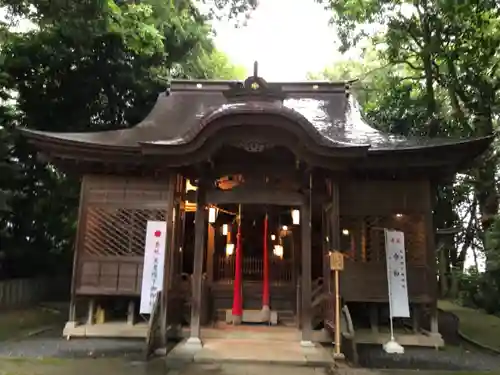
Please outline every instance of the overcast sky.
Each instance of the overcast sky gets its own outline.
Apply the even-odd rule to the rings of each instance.
[[[250,74],[253,69],[253,63],[256,59],[259,63],[259,75],[268,80],[278,81],[301,80],[306,78],[307,72],[321,70],[326,66],[339,59],[341,55],[337,51],[337,38],[334,29],[328,26],[330,14],[313,0],[260,0],[258,8],[253,14],[246,27],[238,29],[227,23],[217,23],[213,25],[217,31],[216,43],[218,48],[227,53],[233,62],[245,66]]]

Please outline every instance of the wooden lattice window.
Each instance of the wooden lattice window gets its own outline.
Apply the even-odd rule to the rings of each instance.
[[[405,247],[407,255],[407,262],[413,264],[424,265],[426,260],[426,242],[425,223],[424,216],[419,214],[411,215],[405,215],[396,214],[388,216],[366,216],[344,215],[340,216],[340,238],[341,250],[353,260],[365,262],[385,262],[385,245],[384,228],[390,228],[403,231],[405,238]]]
[[[83,253],[88,255],[104,257],[109,256],[144,256],[146,226],[148,220],[166,221],[166,211],[161,209],[123,208],[113,208],[104,206],[92,205],[87,208],[85,218],[83,245]]]

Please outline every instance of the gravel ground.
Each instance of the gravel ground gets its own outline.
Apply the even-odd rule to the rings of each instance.
[[[124,339],[97,339],[91,338],[66,340],[60,337],[61,329],[58,328],[44,333],[38,336],[18,341],[4,342],[0,344],[0,358],[59,358],[63,359],[68,358],[88,359],[97,358],[124,359],[129,363],[141,363],[144,359],[144,340]],[[448,370],[454,371],[465,370],[488,371],[500,369],[500,355],[495,355],[478,350],[469,346],[448,346],[443,350],[436,350],[428,348],[406,347],[404,355],[390,355],[384,352],[380,345],[359,345],[359,353],[360,365],[365,368],[381,369]]]
[[[436,350],[431,348],[409,347],[405,347],[405,353],[401,355],[388,354],[383,351],[381,346],[369,345],[359,345],[359,355],[360,365],[366,368],[387,369],[430,370],[441,370],[458,371],[462,370],[477,371],[488,371],[500,369],[500,355],[494,355],[464,346],[449,346],[442,350]]]
[[[78,339],[66,340],[62,338],[50,337],[35,337],[19,341],[5,342],[0,344],[0,357],[43,358],[101,358],[105,357],[114,358],[120,358],[127,357],[132,359],[143,358],[144,354],[144,340],[104,339]]]
[[[118,375],[251,375],[274,374],[301,375],[333,375],[323,368],[314,368],[268,365],[214,364],[205,364],[189,363],[175,369],[169,368],[159,361],[146,363],[132,362],[126,362],[114,359],[76,359],[74,360],[62,360],[46,363],[34,360],[28,361],[14,361],[4,360],[0,369],[0,374],[19,375],[82,375],[95,374]],[[369,375],[367,374],[349,373],[349,375]]]

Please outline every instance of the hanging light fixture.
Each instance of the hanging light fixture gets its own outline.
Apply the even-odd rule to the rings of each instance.
[[[185,188],[186,192],[191,191],[196,191],[197,189],[197,187],[191,184],[191,182],[188,178],[186,181],[186,187],[185,185],[186,189]]]
[[[291,211],[292,221],[293,225],[299,225],[300,223],[300,211],[298,209],[294,209]]]
[[[215,223],[216,219],[216,216],[217,212],[215,207],[210,207],[209,210],[208,220],[211,224]]]
[[[226,246],[226,256],[228,256],[228,257],[232,255],[233,255],[234,251],[234,244],[232,243],[227,243]]]
[[[222,229],[222,235],[227,235],[228,233],[228,224],[223,224]]]
[[[274,241],[276,240],[276,235],[275,234],[271,234],[271,240]]]
[[[282,230],[286,232],[287,230],[288,232],[288,226],[287,225],[283,225],[282,228]]]
[[[273,252],[274,255],[280,258],[283,258],[283,253],[284,253],[282,245],[276,244],[278,245],[274,245]]]
[[[231,235],[231,231],[228,230],[226,234],[226,243],[225,248],[226,256],[228,257],[233,255],[234,253],[235,246],[232,242]],[[224,230],[224,227],[223,228]]]

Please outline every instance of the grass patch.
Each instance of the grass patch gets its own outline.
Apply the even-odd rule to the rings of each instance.
[[[14,339],[22,337],[38,329],[56,324],[61,321],[62,318],[60,313],[40,308],[28,308],[30,309],[11,310],[0,313],[0,341],[4,341],[10,339]]]
[[[443,300],[438,302],[438,307],[443,310],[454,314],[460,319],[459,328],[462,333],[471,339],[479,343],[500,351],[500,318],[496,316],[490,315],[478,310],[473,309],[460,306],[450,301]]]

